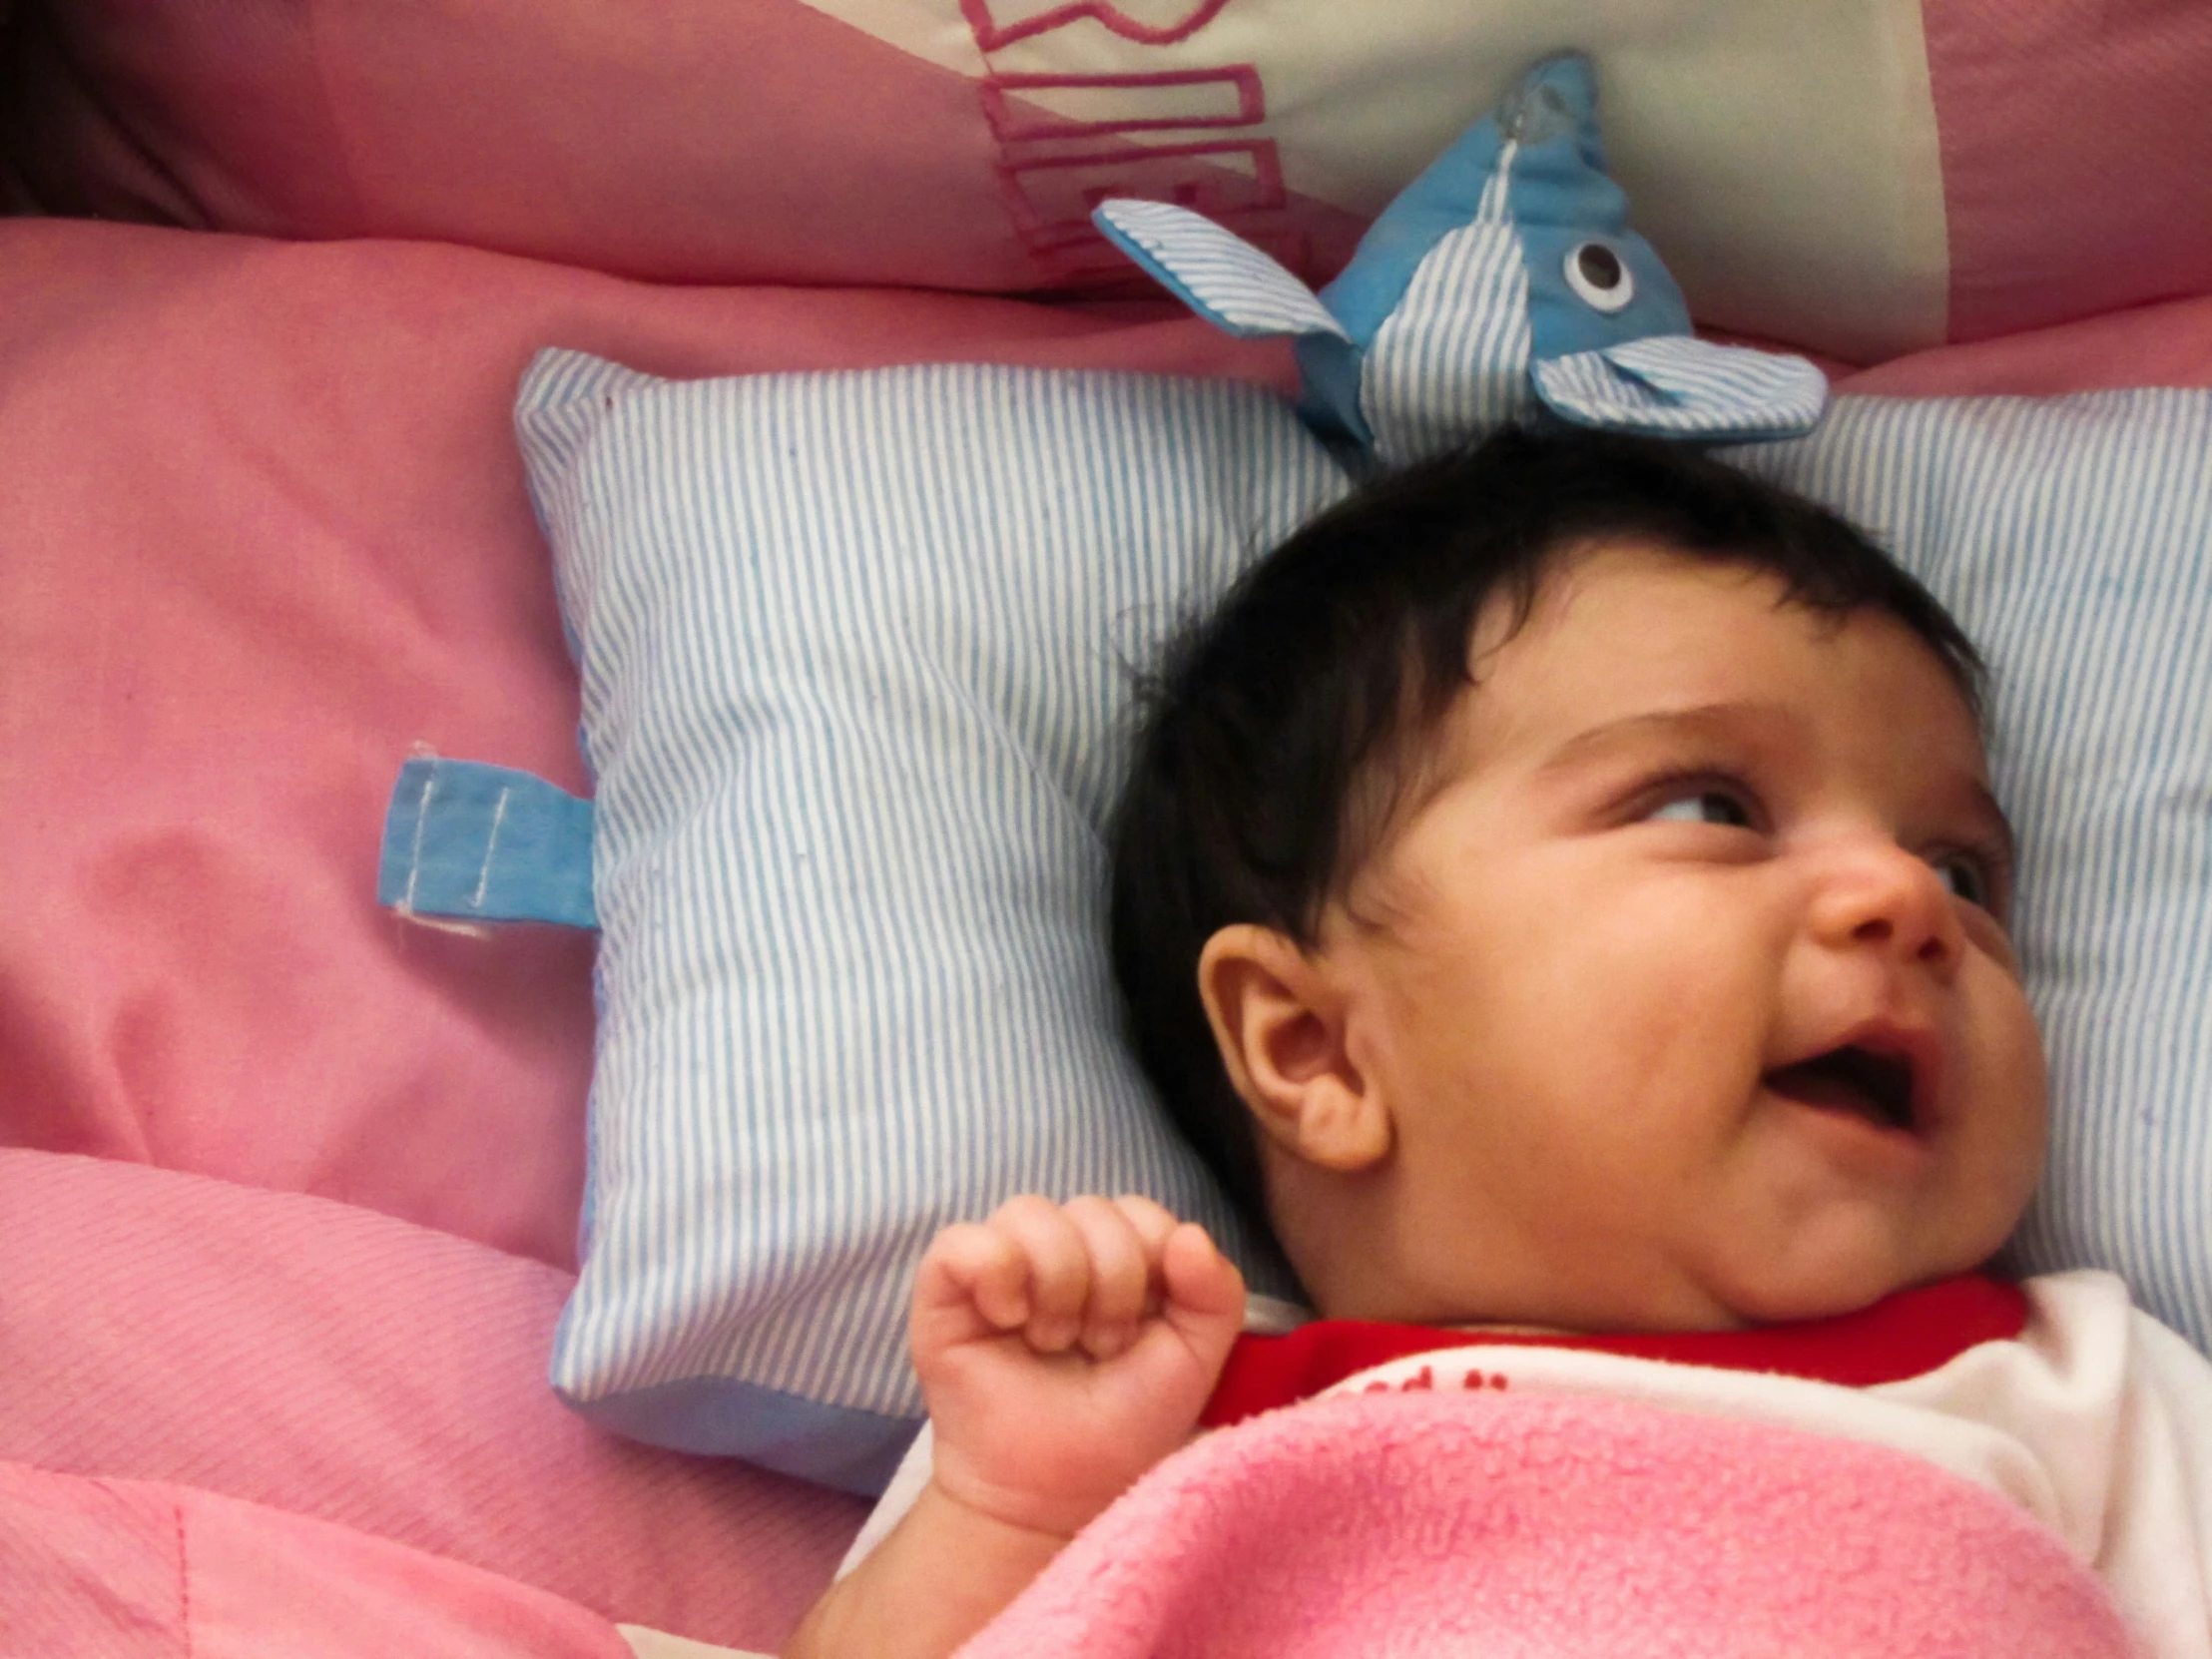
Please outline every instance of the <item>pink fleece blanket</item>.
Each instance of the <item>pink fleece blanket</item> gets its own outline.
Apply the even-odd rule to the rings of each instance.
[[[1175,1656],[1482,1655],[1482,1659],[1819,1654],[1825,1659],[2126,1655],[2131,1645],[2100,1585],[2042,1528],[2001,1499],[1901,1452],[1787,1430],[1603,1399],[1390,1393],[1338,1396],[1277,1411],[1205,1437],[1158,1468],[1080,1536],[1020,1599],[962,1650],[960,1659],[1171,1659]]]

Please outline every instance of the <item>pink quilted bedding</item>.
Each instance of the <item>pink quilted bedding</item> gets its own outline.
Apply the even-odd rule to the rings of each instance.
[[[1235,191],[1291,168],[1285,195],[1227,196],[1230,218],[1325,270],[1365,220],[1344,175],[1344,103],[1298,78],[1335,50],[1342,8],[1282,7],[1303,59],[1236,22],[1249,5],[954,3],[914,40],[888,0],[765,0],[669,12],[658,34],[625,8],[571,0],[528,42],[509,8],[260,3],[176,8],[0,3],[0,182],[20,203],[235,232],[24,218],[0,222],[0,1652],[612,1654],[619,1622],[772,1649],[823,1585],[861,1515],[853,1500],[748,1469],[613,1443],[559,1409],[542,1383],[548,1338],[573,1269],[591,1033],[588,943],[548,930],[469,938],[406,927],[372,902],[378,823],[396,766],[416,745],[525,768],[577,789],[576,694],[506,418],[516,374],[539,345],[565,343],[670,375],[960,358],[1240,375],[1287,385],[1286,353],[1234,343],[1151,301],[1039,304],[899,287],[680,286],[622,276],[1086,289],[1089,253],[1055,227],[1090,186],[1071,162],[1154,142],[1161,99],[1217,149],[1168,156],[1165,194]],[[1843,383],[1905,393],[2212,383],[2211,220],[2201,206],[2206,37],[2196,9],[2135,2],[2112,13],[2114,51],[2082,65],[2079,8],[1930,1],[1926,42],[1937,276],[1898,276],[1864,335],[1919,343]],[[2068,188],[2038,200],[2002,169],[2007,60],[2046,98],[2128,82],[2127,117],[2032,152],[2031,172]],[[2163,232],[2103,226],[2121,126],[2178,194]],[[751,72],[761,96],[733,113],[728,85]],[[1716,282],[1716,319],[1757,325]],[[1418,68],[1417,39],[1378,61]]]

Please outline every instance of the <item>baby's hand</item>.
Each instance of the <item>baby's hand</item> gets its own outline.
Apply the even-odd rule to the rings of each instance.
[[[1062,1206],[1034,1196],[1009,1200],[986,1223],[948,1227],[933,1241],[916,1274],[909,1343],[934,1425],[934,1479],[947,1495],[1000,1521],[1064,1536],[1073,1534],[1147,1468],[1188,1439],[1242,1324],[1245,1294],[1241,1275],[1196,1224],[1180,1223],[1150,1199],[1083,1197]]]

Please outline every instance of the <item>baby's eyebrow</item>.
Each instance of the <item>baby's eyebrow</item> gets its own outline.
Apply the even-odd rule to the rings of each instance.
[[[1766,736],[1794,723],[1791,713],[1778,705],[1754,701],[1729,701],[1678,709],[1649,711],[1621,717],[1578,732],[1557,746],[1538,766],[1539,774],[1567,770],[1604,751],[1652,739]]]

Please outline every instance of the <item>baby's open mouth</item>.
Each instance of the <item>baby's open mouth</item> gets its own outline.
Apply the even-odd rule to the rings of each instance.
[[[1849,1044],[1769,1072],[1763,1081],[1771,1091],[1803,1104],[1853,1113],[1881,1127],[1912,1133],[1916,1127],[1914,1063],[1907,1055],[1877,1051],[1855,1044]]]

